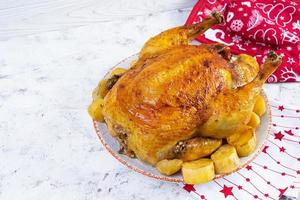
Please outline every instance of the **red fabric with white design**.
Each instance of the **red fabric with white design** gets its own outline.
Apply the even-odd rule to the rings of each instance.
[[[271,135],[267,141],[261,153],[246,167],[226,177],[215,180],[203,185],[195,185],[181,184],[182,188],[197,199],[215,200],[216,199],[238,199],[242,200],[255,199],[262,199],[260,200],[270,199],[277,200],[281,196],[297,197],[300,189],[300,107],[296,108],[288,105],[283,105],[272,100],[270,103],[272,110],[272,130]]]
[[[217,42],[224,43],[231,47],[233,54],[246,53],[256,57],[260,64],[269,50],[274,50],[280,54],[284,54],[283,63],[271,77],[269,77],[268,82],[291,82],[300,81],[300,44],[299,40],[300,32],[300,1],[280,0],[251,0],[245,1],[223,0],[200,0],[193,9],[186,23],[187,25],[198,22],[207,17],[212,11],[217,10],[221,11],[225,17],[225,24],[216,26],[209,30],[203,35],[197,38],[198,41],[205,43]]]

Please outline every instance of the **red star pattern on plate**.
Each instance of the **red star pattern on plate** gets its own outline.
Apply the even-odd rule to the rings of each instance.
[[[219,191],[219,192],[223,193],[225,198],[228,198],[226,197],[231,195],[234,196],[232,192],[233,187],[228,187],[225,185],[223,185],[223,189]]]
[[[286,149],[283,147],[281,147],[279,148],[280,152],[285,152]]]
[[[246,167],[247,170],[252,170],[252,166],[248,165]]]
[[[278,110],[283,111],[284,110],[284,106],[283,105],[279,105],[281,106],[278,106]]]
[[[279,132],[274,134],[275,136],[274,140],[275,139],[282,141],[282,139],[284,136],[281,132],[280,130]]]
[[[289,131],[284,130],[284,132],[292,136],[295,134],[291,132],[293,131],[291,130],[287,130]]]
[[[244,188],[240,185],[238,185],[238,189],[241,190]]]
[[[300,174],[300,170],[295,171],[298,173],[296,174]]]
[[[194,187],[194,185],[189,184],[185,184],[183,188],[184,188],[187,192],[196,191]]]

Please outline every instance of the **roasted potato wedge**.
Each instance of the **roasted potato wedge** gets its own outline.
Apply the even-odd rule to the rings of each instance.
[[[254,128],[257,128],[259,126],[260,122],[260,117],[254,112],[251,113],[250,122],[249,120],[248,125]]]
[[[96,98],[104,98],[108,92],[113,86],[117,81],[127,70],[123,68],[118,68],[120,67],[116,68],[110,73],[109,78],[101,80],[98,85],[93,91],[93,97],[94,101]]]
[[[229,144],[235,147],[239,156],[242,157],[250,155],[255,149],[256,145],[256,139],[255,130],[251,127],[250,126],[242,132],[236,133],[228,137],[227,140],[228,144]]]
[[[214,163],[216,173],[219,174],[224,174],[229,173],[235,170],[239,167],[240,163],[240,160],[237,154],[235,147],[228,144],[221,146],[216,152],[211,155],[211,158]]]
[[[251,126],[247,126],[247,128],[246,126],[244,130],[243,128],[243,131],[235,133],[226,138],[227,139],[227,143],[233,146],[243,145],[244,144],[251,138],[252,134],[254,131],[254,130]]]
[[[182,165],[183,161],[179,159],[175,159],[171,160],[164,159],[164,160],[159,161],[156,165],[157,170],[162,174],[169,176],[174,174],[180,170]]]
[[[128,70],[120,67],[118,67],[114,69],[113,70],[110,75],[110,77],[115,76],[113,75],[118,75],[119,76],[123,74]]]
[[[92,102],[88,108],[88,112],[89,114],[92,118],[93,119],[97,121],[102,122],[104,121],[104,118],[102,114],[102,110],[104,101],[102,98],[98,98],[96,99]]]
[[[254,134],[252,134],[252,136],[248,142],[242,145],[238,146],[236,146],[236,148],[237,152],[240,157],[244,157],[249,155],[255,150],[257,142],[256,141],[256,135]]]
[[[104,79],[100,81],[97,88],[96,89],[98,88],[98,95],[100,98],[104,98],[108,92],[109,91],[107,87],[107,84],[108,80],[106,79]]]
[[[199,159],[199,160],[187,162],[184,162],[182,166],[182,172],[183,178],[185,183],[190,184],[199,184],[208,182],[213,179],[214,179],[215,175],[214,165],[212,160],[210,159]]]
[[[254,106],[254,107],[253,111],[258,115],[261,117],[266,111],[266,105],[264,100],[262,96],[260,95],[259,95]]]

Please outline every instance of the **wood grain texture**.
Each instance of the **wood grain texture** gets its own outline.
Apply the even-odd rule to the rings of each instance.
[[[150,15],[154,13],[171,11],[185,9],[190,9],[196,2],[196,0],[162,0],[158,1],[154,0],[137,1],[133,0],[121,0],[117,1],[107,0],[40,0],[4,0],[0,2],[0,40],[6,39],[15,36],[38,33],[46,31],[59,30],[65,28],[82,26],[99,23],[111,22],[117,20],[124,20],[138,16],[145,15]]]

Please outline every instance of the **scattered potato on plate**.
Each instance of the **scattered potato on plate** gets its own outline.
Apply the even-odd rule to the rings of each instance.
[[[260,117],[254,112],[252,112],[251,115],[250,120],[248,124],[250,126],[254,128],[257,128],[259,126],[260,122]]]
[[[93,119],[97,121],[102,122],[104,121],[104,118],[102,114],[102,110],[104,101],[102,98],[97,98],[99,99],[96,99],[92,102],[88,108],[88,112],[92,118]]]
[[[211,155],[211,158],[214,163],[215,169],[217,174],[224,174],[229,173],[235,170],[239,167],[240,163],[240,160],[237,154],[235,147],[231,145],[227,144],[221,146],[216,152]]]
[[[249,155],[255,150],[257,142],[256,141],[256,136],[254,133],[250,139],[247,143],[240,146],[237,146],[236,149],[238,153],[238,154],[240,157],[244,157]]]
[[[92,94],[93,100],[100,98],[101,98],[105,99],[104,98],[108,92],[108,90],[106,86],[107,82],[107,79],[104,79],[99,82],[97,87],[93,90]]]
[[[157,170],[162,174],[169,176],[174,174],[180,170],[182,165],[183,161],[179,159],[175,159],[171,160],[164,159],[164,160],[159,161],[156,165]]]
[[[118,67],[114,69],[113,69],[110,75],[110,77],[114,76],[115,75],[119,75],[117,76],[124,74],[127,70],[123,68],[119,67]]]
[[[108,80],[106,79],[104,79],[100,81],[97,88],[96,89],[98,88],[98,95],[100,98],[104,98],[108,92],[109,91],[107,87],[107,82]]]
[[[228,137],[227,140],[228,144],[229,144],[235,147],[237,152],[240,157],[248,156],[249,155],[255,150],[256,146],[256,139],[255,130],[251,127],[250,126],[242,132],[236,133]]]
[[[212,160],[210,159],[203,158],[198,160],[188,162],[184,162],[182,166],[182,173],[184,182],[188,184],[197,184],[206,183],[214,179],[215,175],[214,165]]]
[[[119,68],[115,68],[109,75],[109,77],[108,79],[104,79],[99,82],[98,86],[94,89],[93,94],[93,98],[94,100],[98,98],[104,98],[113,85],[114,85],[120,76],[127,71],[126,69],[117,67]]]
[[[244,144],[251,138],[252,132],[254,132],[254,130],[251,126],[247,126],[243,129],[244,130],[233,134],[226,138],[227,139],[227,143],[233,146],[243,145]]]
[[[260,95],[259,95],[254,106],[254,109],[253,110],[257,115],[262,116],[266,111],[266,107],[265,102],[262,96]]]

